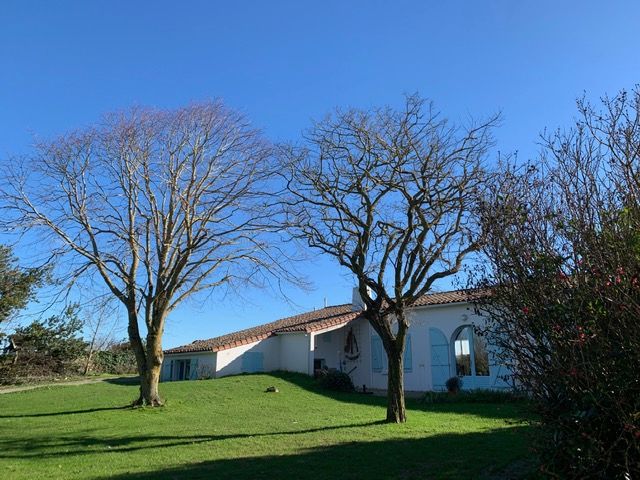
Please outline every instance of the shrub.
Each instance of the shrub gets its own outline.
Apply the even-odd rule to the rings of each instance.
[[[321,387],[329,390],[347,392],[353,392],[355,389],[352,381],[349,375],[343,372],[331,370],[332,371],[323,370],[318,373],[318,382]]]
[[[128,342],[124,342],[112,346],[107,350],[100,351],[96,352],[92,360],[92,371],[95,373],[105,373],[118,375],[125,374],[132,374],[137,373],[137,367],[135,355]]]
[[[454,377],[450,377],[445,383],[445,387],[446,386],[449,393],[456,394],[462,389],[463,383],[462,379],[461,378],[457,376],[452,376]]]
[[[477,265],[481,279],[475,287],[491,287],[490,295],[478,302],[478,312],[486,317],[485,333],[497,348],[498,360],[510,368],[516,385],[528,393],[538,413],[539,434],[535,448],[540,457],[542,471],[552,477],[572,479],[640,478],[640,377],[636,369],[640,362],[640,205],[640,89],[630,96],[623,92],[612,99],[605,99],[602,112],[584,102],[578,102],[581,117],[574,128],[547,136],[543,159],[535,164],[504,169],[480,214],[486,235],[485,251],[487,261]]]
[[[42,321],[35,321],[28,325],[16,328],[11,338],[16,350],[9,355],[5,355],[0,361],[0,383],[22,383],[30,381],[75,375],[80,373],[80,359],[85,355],[87,343],[80,338],[82,323],[78,318],[76,306],[70,306],[62,314],[50,317]]]
[[[455,395],[451,395],[445,392],[426,392],[420,400],[420,403],[427,404],[454,403],[471,403],[498,404],[522,402],[526,402],[528,398],[513,391],[503,390],[498,390],[479,389],[475,390],[462,391]]]

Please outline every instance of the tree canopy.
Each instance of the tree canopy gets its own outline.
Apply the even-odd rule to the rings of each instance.
[[[12,314],[26,306],[28,302],[32,299],[36,288],[41,285],[45,274],[45,270],[41,268],[21,268],[18,264],[18,259],[14,256],[11,247],[0,245],[0,323],[10,318]]]
[[[424,99],[414,95],[406,97],[403,109],[340,110],[315,124],[305,136],[303,144],[285,147],[282,151],[288,182],[287,212],[289,229],[295,237],[331,258],[354,274],[359,292],[366,307],[363,313],[380,336],[389,360],[389,402],[387,420],[397,422],[405,421],[402,357],[409,321],[407,310],[439,280],[457,273],[465,256],[479,248],[481,239],[478,218],[474,213],[485,180],[484,157],[492,143],[491,132],[497,118],[464,127],[450,124]]]
[[[6,220],[13,228],[31,230],[52,247],[59,266],[66,266],[69,280],[91,277],[121,303],[127,315],[129,339],[136,355],[141,381],[140,404],[156,405],[162,403],[158,391],[158,382],[163,356],[161,342],[167,315],[189,296],[222,286],[259,285],[270,282],[295,279],[279,244],[279,232],[271,221],[273,196],[268,186],[273,170],[271,146],[245,117],[215,100],[172,110],[138,108],[106,116],[101,123],[37,145],[36,153],[12,164],[4,190]],[[142,338],[146,329],[146,343]]]

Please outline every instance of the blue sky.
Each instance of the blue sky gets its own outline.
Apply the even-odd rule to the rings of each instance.
[[[575,98],[584,92],[593,99],[640,83],[640,2],[634,1],[424,1],[183,1],[42,1],[4,0],[0,5],[0,158],[28,152],[35,136],[46,137],[95,122],[102,113],[134,105],[173,107],[193,101],[221,97],[229,106],[242,110],[274,140],[294,139],[311,121],[337,106],[399,105],[403,93],[417,91],[433,100],[442,113],[454,120],[502,112],[504,122],[496,134],[500,151],[518,151],[521,160],[535,155],[537,136],[544,127],[570,126],[575,110]],[[171,316],[166,329],[165,346],[172,346],[261,323],[323,305],[325,296],[330,304],[349,302],[353,281],[329,261],[320,259],[299,268],[316,282],[314,292],[289,291],[293,306],[263,292],[248,292],[249,301],[213,295],[207,303],[188,302]]]

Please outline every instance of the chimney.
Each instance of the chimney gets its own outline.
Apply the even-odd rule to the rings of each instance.
[[[361,297],[358,287],[354,287],[352,291],[352,311],[362,311],[366,309],[366,305]],[[367,286],[367,291],[370,296],[371,293],[371,289]]]

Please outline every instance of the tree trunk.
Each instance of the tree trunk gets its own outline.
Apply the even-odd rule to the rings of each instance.
[[[83,375],[86,376],[88,373],[90,366],[93,354],[93,350],[94,346],[93,343],[89,348],[89,350],[85,364],[83,371]]]
[[[141,375],[140,396],[134,405],[143,406],[162,406],[164,402],[160,397],[158,388],[160,377],[163,358],[162,344],[161,342],[163,318],[155,320],[161,324],[159,333],[154,327],[151,327],[146,338],[145,365],[144,371]]]
[[[144,347],[140,335],[139,331],[137,314],[135,306],[128,308],[128,334],[131,347],[134,352],[139,376],[142,378],[145,374],[146,370],[146,356]]]
[[[163,402],[159,394],[158,387],[161,369],[160,365],[149,364],[147,371],[141,376],[140,391],[140,396],[133,404],[137,406],[150,406],[154,407],[163,405]]]
[[[140,384],[139,397],[133,403],[134,406],[159,406],[163,404],[162,400],[158,392],[158,386],[162,361],[162,352],[160,343],[157,337],[150,334],[147,337],[147,349],[143,344],[139,331],[138,322],[138,316],[134,307],[130,307],[128,313],[128,331],[130,343],[135,355],[138,372],[140,379]],[[159,356],[153,354],[159,350]]]
[[[386,421],[389,423],[402,423],[406,422],[406,412],[404,394],[403,371],[403,355],[402,350],[395,349],[387,353],[388,357],[388,364],[387,413]]]

